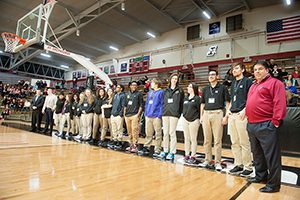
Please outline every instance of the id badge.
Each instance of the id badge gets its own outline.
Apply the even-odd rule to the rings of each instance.
[[[134,103],[132,101],[128,101],[128,105],[132,105]]]
[[[236,95],[234,95],[233,100],[235,103],[236,99]]]
[[[168,101],[168,103],[173,103],[173,99],[171,98],[169,98]]]
[[[150,99],[149,104],[153,104],[153,100],[151,100]]]
[[[215,103],[215,98],[209,98],[208,101],[208,103],[213,103],[211,104]]]
[[[184,104],[188,104],[188,101],[184,101]]]
[[[87,107],[89,105],[86,103],[85,102],[84,107]]]

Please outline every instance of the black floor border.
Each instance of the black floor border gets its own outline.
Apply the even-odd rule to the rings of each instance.
[[[236,200],[248,187],[252,184],[249,182],[247,182],[241,189],[230,198],[230,200]]]

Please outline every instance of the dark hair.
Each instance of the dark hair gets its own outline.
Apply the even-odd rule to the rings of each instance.
[[[125,88],[124,85],[120,84],[116,85],[118,86],[122,89],[122,93],[123,92]]]
[[[243,70],[245,70],[245,64],[242,62],[236,62],[238,63],[233,63],[232,66],[231,70],[232,69],[237,66],[241,66],[239,67]]]
[[[169,80],[169,86],[168,84],[169,88],[171,85],[171,81],[172,77],[177,76],[178,78],[177,82],[176,83],[176,88],[179,84],[179,75],[180,74],[174,73],[170,75]]]
[[[261,65],[266,69],[270,68],[269,67],[269,64],[265,61],[258,61],[254,64],[253,69],[255,65]]]
[[[96,97],[99,98],[100,98],[100,95],[99,93],[102,89],[104,92],[104,97],[106,97],[106,92],[104,88],[99,88],[96,92]]]
[[[211,72],[216,72],[216,75],[218,75],[218,71],[213,69],[210,69],[208,73],[209,74]]]
[[[199,96],[198,84],[197,86],[197,84],[193,82],[193,83],[188,84],[190,85],[191,84],[192,85],[192,89],[193,89],[195,95],[198,96]]]

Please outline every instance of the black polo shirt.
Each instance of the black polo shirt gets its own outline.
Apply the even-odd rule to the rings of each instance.
[[[200,110],[201,98],[199,96],[195,96],[192,98],[190,100],[188,96],[184,98],[183,105],[183,115],[186,120],[190,122],[192,122],[196,120],[196,119],[200,119]]]
[[[238,80],[234,79],[231,86],[231,106],[230,111],[233,113],[239,112],[245,108],[247,99],[248,92],[252,84],[252,81],[249,79],[245,77],[241,78],[243,79]]]
[[[227,101],[230,102],[230,96],[228,91],[227,88],[219,83],[217,83],[217,85],[213,88],[212,89],[211,85],[207,86],[203,89],[203,94],[201,99],[201,103],[205,104],[204,109],[205,110],[211,110],[224,109],[226,100]]]
[[[125,97],[125,105],[126,111],[125,116],[128,117],[135,115],[138,113],[140,107],[142,107],[143,109],[144,104],[143,97],[141,93],[142,92],[137,91],[131,92],[131,91],[127,93]]]

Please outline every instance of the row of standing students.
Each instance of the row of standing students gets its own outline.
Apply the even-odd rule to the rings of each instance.
[[[281,102],[285,102],[284,95],[279,98],[272,96],[265,96],[260,94],[261,91],[252,91],[253,95],[258,92],[258,98],[272,98],[281,103],[274,102],[270,105],[280,111],[281,115],[270,112],[260,114],[261,108],[245,109],[248,103],[250,107],[253,103],[247,100],[252,81],[242,75],[246,68],[243,63],[237,63],[232,65],[233,74],[235,78],[230,88],[231,98],[226,87],[218,82],[218,71],[210,70],[208,76],[209,85],[202,90],[202,97],[198,97],[198,86],[194,83],[190,83],[187,88],[188,95],[184,98],[184,91],[179,87],[178,74],[171,74],[168,87],[164,90],[160,88],[161,82],[155,78],[151,82],[151,89],[148,93],[144,103],[142,95],[137,89],[137,82],[131,82],[129,92],[124,93],[124,85],[117,85],[115,94],[110,88],[106,93],[104,89],[97,90],[96,99],[88,89],[78,97],[74,96],[74,100],[71,105],[68,94],[65,102],[62,94],[54,105],[49,105],[56,100],[49,90],[42,111],[46,113],[46,131],[48,126],[47,118],[49,110],[56,112],[55,125],[60,124],[59,137],[63,134],[63,127],[69,116],[70,122],[67,128],[67,137],[71,127],[73,135],[79,134],[73,139],[78,140],[89,140],[89,143],[103,145],[108,127],[110,128],[111,142],[107,144],[110,149],[122,149],[123,128],[124,118],[126,124],[130,146],[125,150],[142,155],[149,155],[154,133],[155,135],[155,146],[153,156],[170,160],[174,159],[177,144],[176,129],[179,118],[183,115],[185,162],[192,164],[196,164],[197,141],[198,131],[201,123],[203,129],[204,139],[205,161],[200,164],[204,167],[213,164],[216,170],[222,170],[221,161],[223,126],[228,123],[228,132],[231,138],[235,167],[228,172],[248,177],[252,174],[252,150],[256,176],[249,181],[255,182],[268,181],[262,192],[270,192],[279,191],[281,174],[277,171],[281,169],[280,150],[278,145],[273,145],[271,150],[265,149],[270,147],[269,143],[274,142],[278,144],[278,137],[272,140],[262,139],[256,135],[258,130],[253,131],[251,127],[265,122],[274,124],[278,127],[284,116]],[[254,66],[255,84],[263,84],[265,79],[273,81],[277,88],[284,91],[284,86],[268,75],[266,63],[259,63]],[[137,150],[139,130],[139,121],[143,110],[144,112],[146,127],[146,139],[143,149]],[[212,138],[214,141],[215,155],[214,164],[212,158]],[[101,134],[99,143],[98,129],[101,126]],[[266,72],[261,79],[262,73]],[[271,90],[274,88],[266,88]]]

